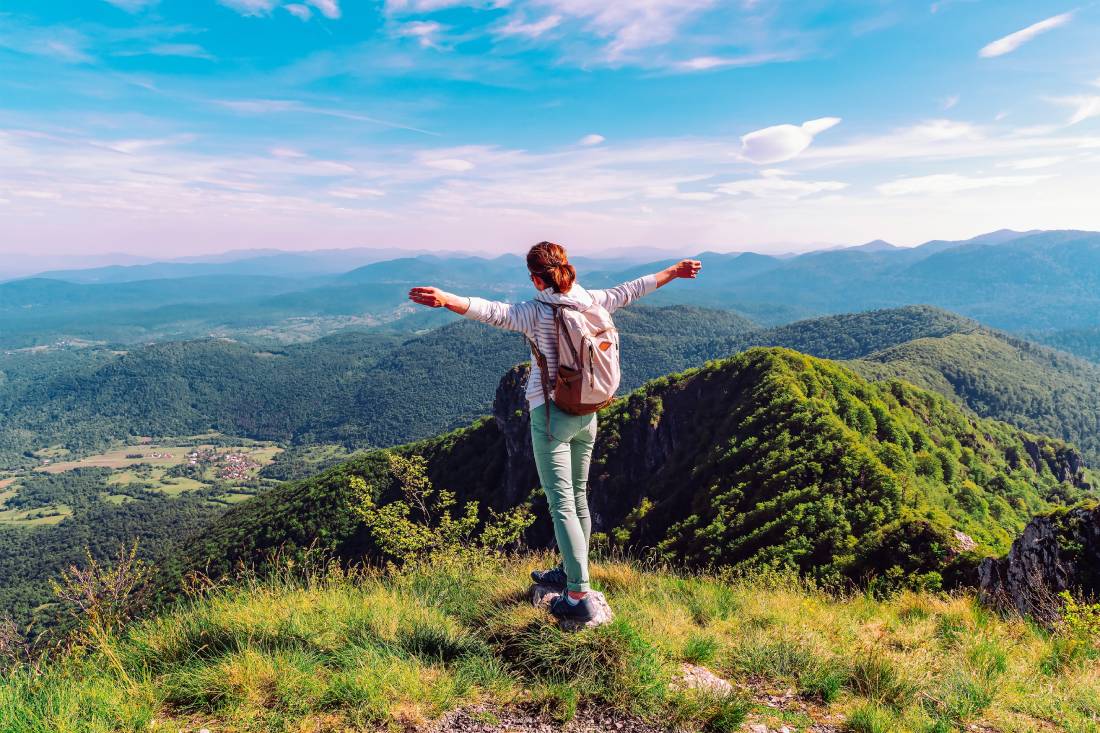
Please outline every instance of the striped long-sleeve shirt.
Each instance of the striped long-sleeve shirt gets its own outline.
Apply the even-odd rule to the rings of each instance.
[[[594,303],[601,305],[611,313],[656,289],[656,275],[648,275],[605,290],[587,290],[575,283],[567,294],[559,294],[547,289],[539,292],[533,300],[512,304],[472,297],[464,317],[509,330],[519,331],[535,342],[547,361],[548,373],[552,378],[557,372],[558,361],[557,346],[558,341],[553,316],[553,309],[547,303],[561,304],[583,309]],[[532,368],[526,389],[526,397],[531,410],[544,403],[540,369]],[[536,363],[532,353],[532,365]]]

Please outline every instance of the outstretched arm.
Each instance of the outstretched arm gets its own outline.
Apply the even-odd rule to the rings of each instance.
[[[465,315],[470,308],[470,298],[463,297],[448,293],[435,287],[417,287],[410,290],[409,298],[416,303],[430,307],[444,307],[460,315]]]
[[[656,289],[678,278],[685,278],[694,279],[702,267],[698,260],[684,260],[656,273],[633,280],[605,290],[594,290],[590,292],[594,299],[611,313],[626,306]]]
[[[695,279],[700,271],[702,266],[701,262],[697,260],[685,259],[678,263],[656,273],[656,285],[658,288],[678,278]]]
[[[444,307],[469,319],[478,321],[501,328],[522,332],[533,338],[535,330],[536,305],[532,302],[513,304],[473,297],[458,296],[433,287],[417,287],[409,291],[409,298],[417,303],[431,307]]]

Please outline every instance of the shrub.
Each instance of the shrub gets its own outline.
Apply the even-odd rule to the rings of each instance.
[[[683,655],[683,659],[688,662],[696,664],[705,664],[713,660],[718,648],[718,643],[712,636],[702,635],[694,635],[689,638],[684,647]]]
[[[853,665],[850,680],[852,690],[878,704],[901,710],[912,702],[918,690],[918,686],[903,675],[888,657],[866,654],[856,659]]]
[[[846,723],[846,729],[854,733],[897,733],[898,729],[893,715],[887,710],[875,704],[869,704],[855,710],[849,717]]]
[[[453,492],[435,489],[427,475],[427,460],[418,455],[406,457],[387,451],[385,455],[389,465],[391,479],[398,484],[402,498],[379,506],[375,501],[375,496],[384,494],[387,487],[369,486],[359,475],[348,478],[350,487],[362,502],[358,510],[381,552],[400,563],[429,562],[439,555],[457,556],[498,552],[516,543],[534,519],[525,505],[501,514],[491,513],[490,519],[482,524],[479,520],[479,504],[472,501],[465,504],[462,515],[455,517],[451,512],[457,501]]]

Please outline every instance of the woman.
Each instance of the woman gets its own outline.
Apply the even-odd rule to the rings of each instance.
[[[536,582],[559,586],[566,590],[550,607],[556,617],[588,621],[595,615],[589,593],[588,552],[591,524],[586,494],[589,467],[597,431],[597,414],[569,415],[544,398],[541,370],[532,368],[526,389],[535,460],[539,478],[548,499],[562,565],[549,571],[531,573]],[[686,259],[668,268],[606,290],[585,290],[576,280],[576,271],[562,246],[544,241],[531,248],[526,257],[530,278],[537,292],[534,299],[516,305],[454,295],[433,287],[414,287],[408,295],[413,302],[432,307],[445,307],[468,318],[522,333],[533,342],[545,360],[550,382],[556,378],[558,362],[558,343],[553,304],[582,310],[597,303],[611,313],[677,278],[696,278],[702,263]],[[545,411],[549,411],[549,434]]]

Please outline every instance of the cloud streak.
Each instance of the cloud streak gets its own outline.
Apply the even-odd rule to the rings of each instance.
[[[1065,25],[1073,18],[1074,12],[1068,12],[1059,15],[1053,16],[1001,38],[988,44],[979,51],[979,56],[983,58],[995,58],[1013,52],[1023,45],[1040,35]]]

